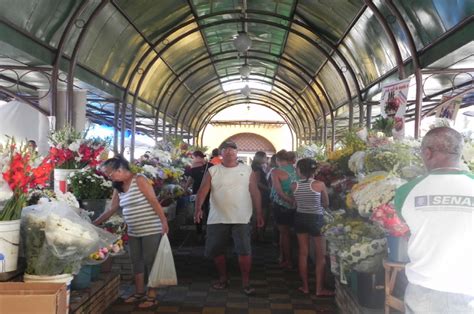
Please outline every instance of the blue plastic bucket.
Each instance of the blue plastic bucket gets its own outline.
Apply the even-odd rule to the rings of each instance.
[[[89,265],[83,265],[77,275],[74,275],[74,279],[72,281],[71,286],[72,290],[79,290],[89,288],[91,284],[91,277],[92,267]]]
[[[409,262],[408,252],[408,237],[401,237],[387,236],[387,240],[388,256],[389,261],[394,262],[401,263],[405,263]]]
[[[101,264],[96,264],[98,265],[91,265],[91,280],[94,281],[98,280],[101,272]]]

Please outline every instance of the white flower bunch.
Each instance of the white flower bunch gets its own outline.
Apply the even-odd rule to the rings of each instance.
[[[78,201],[74,195],[70,192],[63,193],[60,191],[59,190],[56,194],[56,201],[58,202],[67,204],[69,207],[76,208],[80,208],[79,202]]]
[[[360,189],[355,191],[352,191],[351,194],[353,200],[356,205],[360,215],[363,217],[369,217],[371,214],[373,209],[379,205],[386,204],[393,200],[395,194],[395,190],[407,181],[401,179],[397,177],[387,177],[384,179],[378,180],[369,183]]]
[[[55,214],[50,214],[46,222],[45,229],[45,233],[48,244],[53,247],[63,246],[64,247],[69,247],[76,252],[75,248],[91,248],[98,239],[97,233],[91,228],[84,227],[85,225],[76,223],[68,219]]]
[[[301,145],[297,150],[298,157],[303,158],[314,158],[318,160],[324,160],[325,158],[326,149],[325,149],[324,145],[320,145],[313,143],[306,145]]]
[[[170,163],[172,158],[171,153],[171,152],[159,149],[154,149],[152,152],[152,156],[156,158],[161,162],[159,163]]]
[[[148,177],[159,178],[159,170],[158,168],[151,165],[145,165],[141,168],[143,168],[144,174]]]
[[[366,153],[364,152],[366,151],[357,151],[351,156],[348,162],[348,166],[351,171],[355,174],[358,174],[364,171],[364,169],[365,161],[364,163]]]

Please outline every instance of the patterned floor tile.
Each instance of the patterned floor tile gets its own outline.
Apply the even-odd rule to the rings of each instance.
[[[337,313],[337,308],[333,299],[319,299],[312,296],[303,295],[297,291],[300,281],[297,271],[283,271],[278,264],[278,251],[270,242],[258,242],[254,250],[253,267],[251,275],[251,284],[256,290],[256,296],[245,296],[241,290],[241,278],[237,258],[229,251],[228,268],[230,283],[229,288],[221,291],[212,289],[212,283],[216,281],[217,275],[212,261],[204,257],[202,244],[194,243],[194,229],[177,232],[170,238],[174,253],[179,286],[160,289],[158,298],[159,306],[146,310],[140,310],[134,305],[124,304],[122,300],[117,300],[105,313],[110,314],[135,313],[157,313],[228,314],[290,314]],[[133,294],[133,287],[125,282],[121,287],[121,291],[124,295]],[[313,277],[309,283],[314,286]]]

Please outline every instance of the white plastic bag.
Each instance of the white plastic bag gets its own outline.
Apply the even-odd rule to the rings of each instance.
[[[166,233],[162,237],[150,274],[148,280],[148,287],[155,288],[167,286],[172,286],[177,285],[177,279],[174,261],[173,257],[170,243]]]

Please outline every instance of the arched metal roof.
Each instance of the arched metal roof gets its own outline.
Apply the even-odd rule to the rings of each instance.
[[[417,91],[410,108],[416,121],[433,106],[431,99],[451,89],[472,85],[474,0],[208,0],[81,0],[2,0],[0,6],[0,93],[21,98],[35,107],[39,89],[48,89],[54,94],[58,88],[86,88],[89,92],[88,114],[93,119],[117,126],[115,116],[121,112],[122,129],[128,128],[157,136],[170,132],[196,138],[216,111],[248,100],[237,90],[228,90],[228,84],[241,81],[239,69],[245,62],[252,68],[247,82],[269,87],[253,89],[250,100],[273,109],[285,119],[300,142],[326,139],[329,129],[333,140],[337,131],[370,121],[373,99],[383,83],[415,75]],[[240,31],[246,31],[252,40],[252,48],[239,57],[232,41]],[[56,103],[54,99],[48,114],[54,115]],[[422,88],[429,79],[431,88]]]

